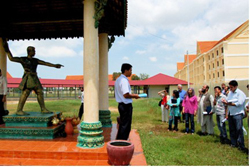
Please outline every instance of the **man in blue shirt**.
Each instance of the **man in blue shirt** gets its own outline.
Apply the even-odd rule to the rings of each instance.
[[[182,117],[183,123],[185,119],[184,114],[182,111],[183,110],[182,103],[186,94],[186,91],[184,90],[182,90],[182,85],[180,84],[178,84],[178,88],[179,94],[180,102],[179,109],[181,114],[182,112]],[[181,118],[180,116],[180,120],[181,122]]]
[[[132,98],[138,99],[139,98],[138,94],[131,94],[131,88],[128,80],[127,77],[130,77],[132,73],[132,65],[125,63],[123,64],[122,65],[121,70],[122,74],[117,79],[115,83],[115,96],[116,100],[119,104],[118,106],[118,110],[120,114],[120,120],[118,132],[116,139],[119,140],[126,140],[128,139],[131,128],[132,118],[132,113],[133,109],[132,102]]]
[[[238,90],[238,85],[237,81],[233,80],[229,82],[230,93],[229,91],[229,93],[226,100],[223,100],[223,101],[228,107],[228,113],[229,129],[230,133],[231,145],[233,147],[239,147],[239,149],[243,151],[248,152],[246,148],[245,149],[244,141],[243,128],[242,130],[243,122],[244,108],[245,104],[246,96],[239,88]]]

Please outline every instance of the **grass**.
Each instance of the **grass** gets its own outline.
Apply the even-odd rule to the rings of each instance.
[[[140,99],[138,100],[134,100],[133,105],[133,117],[132,128],[138,130],[140,135],[144,152],[148,165],[163,166],[168,165],[175,166],[183,165],[188,166],[192,165],[207,166],[213,165],[220,166],[224,165],[231,166],[248,166],[248,156],[235,148],[232,148],[228,145],[221,145],[219,141],[219,131],[216,125],[214,128],[216,136],[199,136],[198,134],[190,135],[191,134],[186,135],[181,131],[184,130],[184,123],[179,123],[179,133],[167,132],[168,124],[161,122],[161,111],[158,105],[159,99]],[[46,101],[46,107],[52,111],[62,111],[66,116],[73,115],[77,115],[80,105],[80,100],[58,100],[56,101]],[[27,103],[25,106],[24,111],[39,111],[40,109],[38,103]],[[17,104],[8,104],[8,108],[12,114],[15,111]],[[113,123],[116,123],[116,118],[120,114],[117,112],[112,112],[111,117]],[[112,107],[117,108],[117,104],[115,99],[110,99],[108,104]],[[244,136],[246,148],[249,148],[249,135]],[[195,119],[195,129],[197,133],[201,130],[200,125],[196,124],[197,116]],[[244,119],[244,126],[248,132],[247,119]],[[214,117],[214,121],[216,124],[215,117]],[[228,124],[227,129],[228,131]]]

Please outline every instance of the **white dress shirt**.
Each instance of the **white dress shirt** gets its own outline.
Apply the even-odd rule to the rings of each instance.
[[[115,83],[115,97],[117,102],[119,103],[123,103],[127,104],[132,103],[132,99],[130,98],[125,98],[123,95],[127,93],[131,94],[131,88],[129,82],[129,81],[125,75],[121,74],[120,77],[118,77]]]
[[[244,109],[245,105],[246,95],[241,90],[237,88],[234,92],[230,91],[228,95],[226,100],[228,101],[226,102],[231,102],[235,104],[237,106],[232,106],[228,105],[228,110],[231,116],[232,115],[244,114]]]
[[[0,76],[0,95],[7,95],[7,81],[5,77],[4,76]]]
[[[84,103],[84,92],[85,91],[81,92],[81,103]]]

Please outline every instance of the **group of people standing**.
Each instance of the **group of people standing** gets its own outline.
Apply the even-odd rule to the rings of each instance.
[[[157,93],[162,97],[161,105],[162,115],[162,122],[168,122],[169,126],[167,131],[178,131],[178,122],[184,121],[185,125],[185,134],[189,133],[194,134],[195,132],[195,127],[194,118],[197,114],[197,123],[201,125],[201,136],[210,135],[214,135],[214,128],[215,124],[213,120],[213,114],[215,114],[218,128],[220,132],[220,142],[223,144],[231,144],[232,147],[237,147],[241,150],[245,151],[244,138],[243,129],[244,131],[243,122],[243,118],[247,117],[247,113],[249,109],[249,102],[245,106],[246,96],[240,89],[239,90],[237,81],[233,80],[229,82],[229,87],[222,83],[221,87],[219,86],[214,87],[214,95],[210,94],[208,85],[204,85],[199,91],[199,95],[196,96],[193,88],[188,88],[187,91],[182,89],[182,85],[178,85],[178,90],[174,90],[171,97],[169,96],[167,91],[163,90]],[[225,122],[228,120],[230,136],[230,140],[228,139]],[[172,130],[172,125],[174,122],[174,127]]]

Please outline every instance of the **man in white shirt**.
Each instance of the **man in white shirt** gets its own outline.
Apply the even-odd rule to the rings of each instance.
[[[3,117],[5,112],[4,109],[4,102],[6,102],[7,86],[7,81],[5,77],[3,76],[2,75],[1,68],[0,70],[0,124],[3,124],[4,122],[2,118]]]
[[[118,132],[116,139],[119,140],[126,140],[128,139],[131,128],[132,118],[132,113],[133,109],[132,102],[132,98],[138,99],[139,98],[138,94],[131,94],[131,88],[128,80],[127,77],[130,77],[132,73],[132,65],[125,63],[123,65],[122,63],[121,71],[122,73],[120,77],[118,77],[115,83],[115,97],[117,102],[119,103],[118,108],[120,115],[120,122]]]
[[[85,88],[81,87],[81,96],[78,97],[81,99],[81,106],[80,107],[78,116],[80,119],[80,121],[84,112],[84,89]]]
[[[240,150],[249,152],[248,151],[245,147],[244,141],[243,128],[242,130],[243,123],[243,119],[244,111],[246,96],[239,88],[238,90],[238,85],[237,81],[233,80],[229,82],[230,93],[229,91],[229,93],[226,100],[223,100],[223,104],[224,102],[228,107],[228,113],[229,129],[231,142],[231,146],[234,147],[239,147]]]

